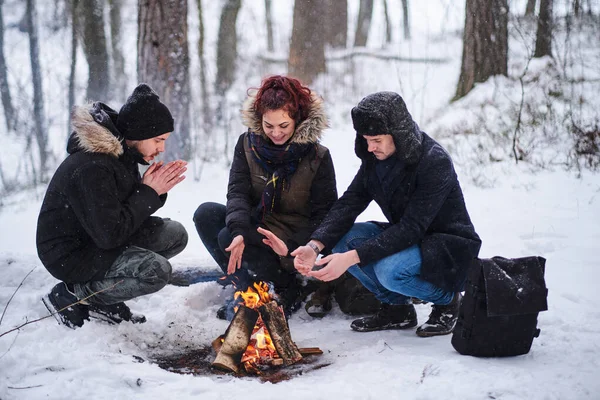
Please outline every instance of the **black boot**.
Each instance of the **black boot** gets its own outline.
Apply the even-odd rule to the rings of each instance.
[[[306,312],[311,316],[315,318],[322,318],[330,312],[332,308],[332,303],[331,294],[327,291],[321,291],[317,290],[312,296],[305,306]]]
[[[232,319],[233,308],[229,306],[229,303],[220,307],[217,311],[216,316],[218,319],[231,321]],[[231,313],[230,311],[231,308]]]
[[[53,287],[50,293],[42,298],[42,300],[49,312],[56,318],[58,322],[63,324],[72,329],[83,326],[85,320],[89,320],[89,314],[88,305],[78,303],[79,299],[75,295],[67,286],[63,281]]]
[[[111,305],[106,305],[95,303],[90,303],[89,310],[90,317],[107,322],[111,324],[118,324],[124,321],[130,321],[133,323],[142,323],[146,322],[145,316],[138,314],[133,314],[127,305],[123,302],[119,302]]]
[[[413,327],[417,325],[417,317],[414,305],[410,304],[404,305],[395,305],[382,303],[378,312],[374,315],[357,319],[352,322],[351,327],[354,331],[365,332],[389,329],[405,329]]]
[[[456,324],[457,319],[462,296],[460,292],[454,294],[453,301],[447,305],[433,305],[432,310],[426,323],[417,328],[416,334],[421,337],[426,337],[451,334]]]

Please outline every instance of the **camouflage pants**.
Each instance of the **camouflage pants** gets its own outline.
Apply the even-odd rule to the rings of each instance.
[[[132,238],[130,244],[111,266],[102,279],[83,283],[74,284],[75,293],[79,300],[96,293],[88,302],[103,304],[112,304],[129,300],[136,297],[156,292],[161,289],[170,281],[172,268],[168,259],[180,253],[187,246],[188,236],[184,226],[178,222],[163,218],[162,223],[142,230]]]

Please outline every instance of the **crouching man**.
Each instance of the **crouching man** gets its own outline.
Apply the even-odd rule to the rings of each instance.
[[[123,301],[158,291],[169,282],[172,269],[168,259],[181,252],[186,246],[188,238],[186,230],[180,223],[151,215],[165,204],[167,192],[185,178],[186,163],[182,161],[152,163],[141,177],[137,164],[147,165],[165,149],[165,143],[174,128],[174,121],[169,110],[149,86],[142,84],[137,87],[118,113],[101,102],[74,108],[72,121],[73,131],[67,146],[68,155],[56,171],[49,185],[41,207],[37,228],[37,250],[42,263],[51,274],[60,281],[43,300],[47,308],[63,323],[72,328],[80,327],[92,316],[115,323],[123,321],[144,322],[145,317],[133,315]],[[79,304],[66,307],[81,300]]]
[[[467,270],[478,254],[481,242],[471,222],[450,156],[439,144],[419,129],[409,113],[401,96],[391,92],[380,92],[365,97],[351,112],[355,132],[355,152],[362,162],[358,172],[346,192],[334,205],[325,219],[312,235],[308,244],[293,251],[296,267],[301,273],[326,281],[335,279],[348,270],[383,303],[377,314],[352,321],[351,328],[357,331],[372,331],[386,329],[407,329],[417,325],[416,310],[410,301],[412,297],[433,303],[428,321],[416,329],[417,335],[424,337],[451,333],[455,324]],[[379,222],[354,223],[356,219],[373,200],[378,204],[388,221]],[[332,249],[333,254],[319,260],[316,265],[325,265],[321,270],[312,270],[317,256],[325,248]]]

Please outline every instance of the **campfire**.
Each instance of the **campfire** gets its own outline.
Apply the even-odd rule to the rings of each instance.
[[[213,342],[213,347],[217,355],[211,366],[224,371],[239,374],[243,373],[255,375],[260,375],[262,370],[276,366],[289,366],[302,360],[304,355],[323,354],[319,348],[298,348],[292,340],[288,324],[283,310],[271,296],[268,284],[259,281],[245,291],[237,291],[233,297],[239,304],[234,308],[235,314],[226,332]]]

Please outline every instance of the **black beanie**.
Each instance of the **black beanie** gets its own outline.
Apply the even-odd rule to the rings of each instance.
[[[117,121],[117,128],[124,138],[130,140],[143,140],[155,137],[170,132],[174,131],[174,120],[168,108],[159,100],[159,96],[146,84],[142,83],[136,87],[131,95],[127,100],[120,110]]]

